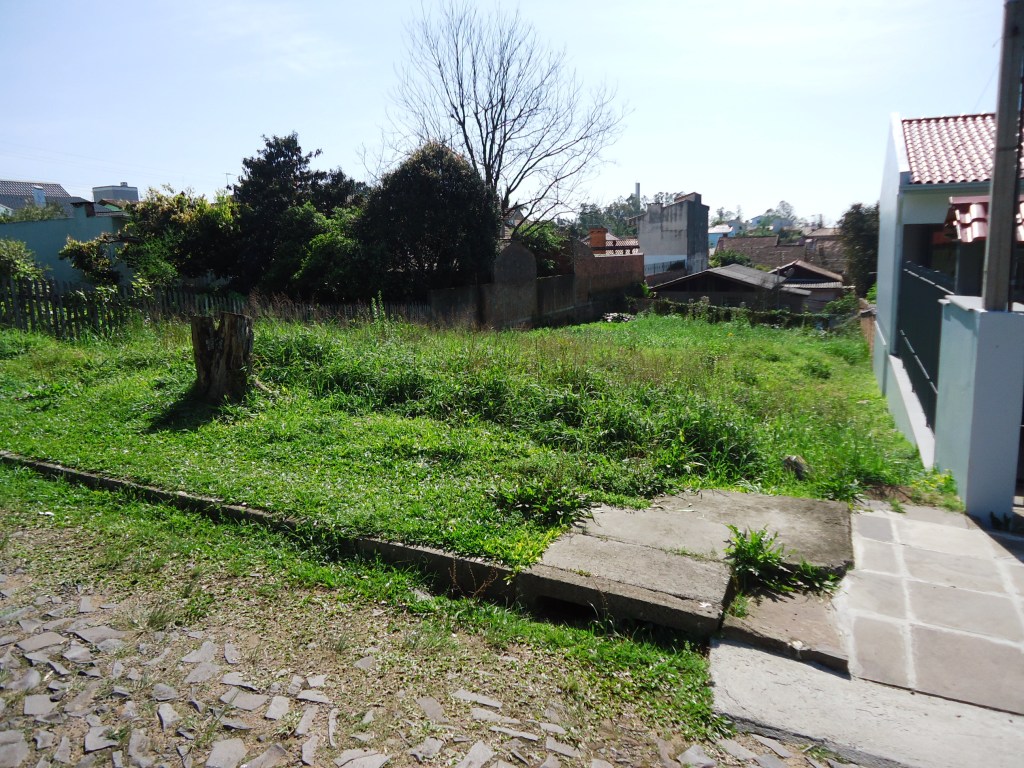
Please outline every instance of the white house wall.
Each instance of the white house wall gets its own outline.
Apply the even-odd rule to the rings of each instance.
[[[949,198],[953,196],[987,194],[987,184],[910,185],[910,170],[904,146],[902,121],[894,115],[891,125],[879,202],[879,243],[877,277],[877,310],[873,363],[876,378],[898,429],[917,447],[925,467],[932,466],[936,448],[935,438],[900,359],[896,355],[897,312],[904,245],[904,226],[915,224],[943,224],[949,207]]]

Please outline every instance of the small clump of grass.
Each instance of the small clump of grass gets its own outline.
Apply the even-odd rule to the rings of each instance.
[[[784,545],[777,542],[778,533],[769,533],[767,528],[755,530],[741,529],[729,524],[730,540],[725,549],[725,559],[730,563],[734,584],[738,593],[747,595],[764,591],[782,594],[797,592],[824,592],[833,589],[838,583],[837,577],[826,569],[803,560],[794,565],[786,562]]]

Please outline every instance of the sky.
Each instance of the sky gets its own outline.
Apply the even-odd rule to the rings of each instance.
[[[920,117],[994,111],[1003,2],[997,0],[779,0],[525,0],[500,4],[518,10],[551,48],[565,50],[567,63],[587,85],[613,87],[626,114],[623,133],[582,187],[585,199],[602,205],[634,192],[699,192],[711,210],[741,208],[747,219],[786,199],[801,217],[835,221],[851,203],[877,201],[891,116]],[[183,0],[112,4],[0,0],[0,46],[5,59],[0,126],[0,178],[61,183],[70,193],[91,199],[91,187],[126,182],[142,190],[167,184],[210,196],[238,178],[242,159],[257,154],[266,136],[297,132],[304,150],[323,150],[313,163],[323,169],[339,167],[357,180],[370,178],[365,157],[377,157],[407,46],[407,29],[434,0],[323,1]],[[498,2],[476,0],[480,8],[497,8]]]

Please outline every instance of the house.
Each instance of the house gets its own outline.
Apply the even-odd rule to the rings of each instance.
[[[819,266],[802,260],[798,260],[776,268],[770,272],[785,278],[785,285],[805,289],[810,293],[803,305],[803,312],[822,312],[827,304],[841,297],[847,290],[843,283],[843,276]]]
[[[104,233],[117,233],[128,216],[120,207],[109,202],[95,203],[79,198],[67,197],[67,204],[71,212],[70,217],[35,221],[0,223],[0,238],[22,241],[33,254],[36,262],[47,269],[49,278],[60,282],[83,283],[84,276],[58,255],[69,237],[80,241],[90,240]]]
[[[0,180],[0,206],[7,208],[12,212],[19,210],[27,206],[34,205],[41,208],[48,203],[56,202],[64,208],[67,215],[71,215],[70,201],[72,196],[59,184],[46,182]]]
[[[779,235],[755,236],[724,236],[719,239],[716,252],[728,250],[741,253],[748,257],[753,264],[772,270],[798,260],[821,267],[831,272],[844,275],[846,270],[845,257],[837,234],[827,236],[815,235],[802,237],[800,241],[795,243],[781,243]]]
[[[708,245],[709,253],[713,253],[720,238],[729,235],[733,233],[733,227],[728,224],[720,224],[708,228]]]
[[[657,297],[681,303],[700,300],[706,296],[712,305],[737,307],[742,306],[759,309],[785,309],[795,312],[802,312],[804,303],[811,295],[811,291],[798,286],[788,285],[785,277],[737,264],[732,264],[721,267],[711,268],[661,284],[657,289]]]
[[[884,169],[879,214],[878,296],[872,368],[898,427],[917,447],[924,463],[952,473],[969,514],[987,521],[989,514],[1003,515],[1011,510],[1018,473],[1024,376],[1024,305],[1013,304],[1010,311],[985,311],[979,295],[984,258],[983,241],[995,142],[995,117],[993,113],[892,120]],[[1013,278],[1018,292],[1024,284],[1019,266]]]
[[[644,254],[645,272],[663,271],[670,264],[683,262],[688,273],[700,272],[708,267],[708,219],[709,207],[703,204],[699,193],[679,195],[669,204],[649,203],[646,211],[629,220],[636,223],[639,250]]]
[[[588,237],[584,242],[595,255],[610,255],[633,254],[641,253],[638,238],[634,237],[623,237],[615,235],[603,227],[593,227],[589,229]]]
[[[773,233],[779,232],[783,229],[791,228],[795,226],[795,221],[791,218],[783,217],[769,211],[764,214],[750,218],[750,225],[756,229],[764,228]]]

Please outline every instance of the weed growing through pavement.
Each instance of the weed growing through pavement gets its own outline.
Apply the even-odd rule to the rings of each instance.
[[[741,531],[735,526],[729,524],[730,540],[725,549],[725,558],[731,565],[734,584],[738,593],[749,594],[758,591],[765,591],[785,594],[797,591],[821,592],[830,590],[838,583],[836,576],[827,570],[803,560],[795,565],[785,562],[785,548],[777,540],[778,533],[769,533],[767,528],[752,531],[748,529]]]

